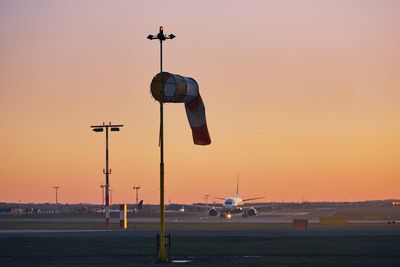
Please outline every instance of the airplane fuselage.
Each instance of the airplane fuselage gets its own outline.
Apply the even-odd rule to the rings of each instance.
[[[242,199],[238,197],[230,197],[226,199],[225,199],[223,203],[222,212],[229,214],[235,214],[243,212],[243,204],[244,204]]]

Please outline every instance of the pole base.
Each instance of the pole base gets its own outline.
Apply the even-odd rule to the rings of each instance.
[[[170,261],[170,260],[166,254],[165,255],[161,255],[161,252],[160,255],[159,254],[156,260],[156,262],[161,263],[169,263]]]
[[[157,234],[157,251],[156,262],[161,263],[168,263],[172,260],[170,258],[171,250],[171,238],[170,234],[164,236],[164,238],[161,243],[160,236],[161,235]],[[164,245],[162,245],[160,247],[160,243]]]

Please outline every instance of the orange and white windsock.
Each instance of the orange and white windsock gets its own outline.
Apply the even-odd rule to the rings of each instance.
[[[202,99],[199,93],[199,87],[196,81],[192,78],[166,72],[159,72],[153,79],[151,83],[151,92],[153,97],[158,101],[162,99],[164,103],[185,103],[186,114],[191,128],[194,144],[199,145],[209,145],[211,141],[206,122],[205,107]]]

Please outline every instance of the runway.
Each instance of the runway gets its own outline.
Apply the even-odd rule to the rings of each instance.
[[[272,223],[291,224],[294,219],[307,219],[309,223],[319,223],[319,218],[323,216],[331,216],[337,212],[335,208],[318,208],[310,210],[280,211],[265,212],[255,216],[244,218],[239,215],[235,215],[229,219],[222,219],[217,216],[209,216],[202,213],[183,213],[173,212],[166,214],[166,223],[194,223],[198,224],[207,223]],[[96,216],[83,214],[80,216],[71,216],[67,214],[62,216],[14,216],[2,217],[0,220],[0,230],[1,228],[1,223],[47,223],[51,224],[64,223],[68,224],[87,223],[104,223],[104,217],[98,215]],[[128,224],[147,223],[158,223],[159,219],[158,214],[153,214],[152,216],[139,214],[128,217]],[[349,220],[349,223],[386,223],[388,220],[378,220]],[[114,214],[110,220],[114,223],[119,223],[119,214]]]
[[[400,229],[327,229],[302,231],[288,230],[227,230],[223,231],[209,230],[196,230],[170,231],[166,231],[174,237],[336,237],[385,236],[400,236]],[[152,230],[148,231],[138,230],[140,231],[130,230],[0,230],[0,238],[21,237],[35,237],[39,238],[58,237],[78,237],[87,238],[94,237],[110,238],[147,237],[155,237],[159,232]]]
[[[229,222],[234,223],[238,222],[243,223],[292,223],[293,219],[298,218],[305,218],[309,220],[309,222],[318,222],[320,216],[328,216],[334,214],[337,210],[329,208],[322,208],[320,209],[315,209],[311,211],[278,211],[263,213],[253,217],[243,218],[239,215],[236,215],[229,219],[222,219],[217,216],[213,217],[198,213],[194,214],[175,213],[177,212],[167,214],[166,219],[166,223],[224,223]],[[104,222],[104,218],[100,217],[87,216],[83,215],[79,217],[70,217],[66,216],[50,217],[41,216],[29,217],[22,217],[14,216],[0,219],[2,222],[35,223],[43,222],[50,223],[99,223]],[[149,217],[139,215],[128,218],[128,223],[155,223],[159,222],[159,217],[156,215]],[[118,222],[120,218],[111,218],[111,221]]]

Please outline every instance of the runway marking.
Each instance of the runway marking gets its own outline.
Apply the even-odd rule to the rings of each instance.
[[[193,261],[191,260],[174,260],[171,262],[176,263],[190,263]]]

